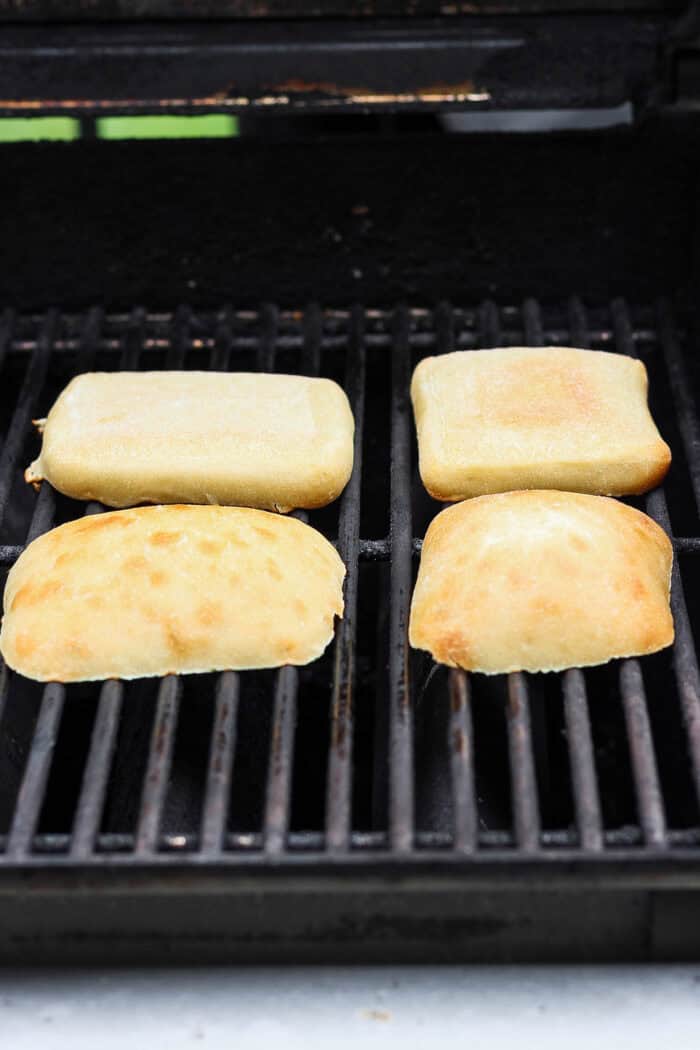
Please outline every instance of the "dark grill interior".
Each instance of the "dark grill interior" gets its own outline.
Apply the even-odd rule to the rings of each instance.
[[[69,686],[39,686],[3,669],[0,696],[0,870],[20,866],[168,865],[298,863],[364,856],[396,864],[409,858],[467,868],[486,859],[507,864],[539,857],[639,862],[673,856],[675,863],[700,859],[700,681],[693,637],[699,614],[700,435],[693,405],[692,319],[675,315],[665,302],[628,307],[623,300],[588,309],[574,297],[560,304],[441,306],[431,309],[282,309],[191,311],[106,315],[97,308],[81,314],[3,315],[0,337],[0,422],[4,438],[0,460],[0,560],[9,567],[27,541],[53,525],[102,508],[69,501],[44,485],[38,498],[21,477],[38,445],[30,418],[44,414],[71,376],[86,369],[267,369],[329,376],[345,384],[357,421],[355,474],[341,500],[307,519],[336,542],[348,568],[345,617],[324,657],[306,668]],[[587,346],[640,356],[649,369],[652,409],[675,458],[665,487],[636,502],[673,535],[677,557],[672,594],[677,636],[675,648],[649,658],[556,675],[469,676],[433,666],[426,655],[408,652],[405,630],[421,535],[440,506],[426,496],[417,476],[414,432],[408,392],[411,369],[422,356],[462,348],[541,343]]]

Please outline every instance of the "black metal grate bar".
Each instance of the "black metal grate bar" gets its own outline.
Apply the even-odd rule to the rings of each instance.
[[[239,675],[235,672],[224,672],[218,679],[216,702],[203,809],[201,833],[201,851],[207,854],[218,853],[223,847],[231,787],[233,763],[235,751],[239,696]]]
[[[294,737],[297,713],[298,672],[296,667],[286,666],[278,673],[274,709],[267,787],[264,830],[265,848],[268,853],[278,854],[285,849],[289,827]]]
[[[435,322],[437,349],[439,353],[449,353],[454,351],[455,347],[455,324],[454,311],[451,304],[443,302],[438,305],[435,312]]]
[[[599,851],[603,844],[602,821],[585,677],[579,669],[571,669],[563,675],[564,710],[575,811],[580,843],[584,849]],[[568,313],[571,345],[583,348],[590,347],[589,325],[586,309],[579,297],[574,296],[568,302]]]
[[[590,718],[584,674],[578,669],[572,669],[564,673],[563,682],[565,723],[568,743],[575,811],[580,844],[584,850],[601,851],[603,843],[602,819],[595,765]]]
[[[159,686],[155,715],[152,729],[146,770],[140,802],[135,839],[135,854],[144,857],[150,855],[157,850],[172,761],[182,687],[181,680],[171,674],[162,679]],[[142,307],[137,307],[131,313],[122,351],[120,366],[124,370],[138,369],[144,345],[146,313]],[[184,342],[189,314],[179,309],[174,318],[175,330],[169,355],[176,363],[179,359]],[[94,511],[99,512],[100,508],[97,504]]]
[[[210,369],[214,371],[225,371],[229,368],[233,343],[232,321],[231,321],[233,310],[229,306],[222,311],[216,329],[210,359]]]
[[[235,310],[230,305],[215,312],[193,313],[187,351],[208,351],[216,346],[217,328],[227,315],[231,331],[231,347],[236,350],[257,350],[260,345],[261,310]],[[455,321],[455,349],[483,348],[484,344],[484,311],[496,318],[503,345],[523,344],[524,324],[519,308],[512,307],[499,308],[490,300],[478,308],[452,307]],[[313,304],[302,313],[295,310],[278,310],[277,349],[294,351],[303,349],[306,343],[306,326],[318,304]],[[410,346],[421,353],[431,350],[438,342],[436,311],[420,308],[408,308],[411,328],[409,338]],[[173,341],[174,312],[144,312],[145,348],[167,352]],[[394,310],[367,308],[364,313],[366,330],[365,341],[368,350],[389,349],[392,344],[391,326]],[[337,310],[322,309],[323,353],[344,349],[347,342],[346,328],[349,323],[353,307]],[[128,314],[112,313],[103,317],[96,346],[100,351],[113,351],[122,348],[125,328],[133,316],[133,311]],[[64,329],[54,339],[53,352],[56,356],[80,352],[84,319],[81,315],[61,314]],[[556,308],[556,316],[548,314],[543,325],[543,344],[552,345],[573,341],[569,302],[564,309]],[[44,314],[19,317],[6,349],[31,353],[37,347],[37,333],[26,326],[38,326],[45,318]],[[635,320],[634,343],[652,350],[657,346],[659,333],[656,322],[648,316],[645,308],[644,320]],[[615,337],[608,318],[601,316],[599,308],[595,308],[590,327],[591,343],[608,344]],[[679,328],[677,335],[683,340],[689,333]]]
[[[146,310],[142,307],[136,307],[130,312],[128,323],[122,344],[122,352],[120,360],[120,369],[126,371],[138,369],[141,352],[144,344],[146,317]]]
[[[24,545],[8,545],[0,548],[0,565],[11,566],[18,558],[25,546],[52,526],[55,512],[55,492],[49,485],[43,484],[40,489]]]
[[[229,806],[235,749],[240,690],[240,676],[236,672],[228,671],[218,675],[215,710],[210,743],[207,776],[201,820],[201,853],[213,855],[221,851],[224,843]],[[209,366],[211,370],[225,370],[229,367],[233,343],[231,323],[232,309],[228,307],[223,310],[217,326],[215,340],[210,353]]]
[[[700,803],[700,675],[691,624],[689,619],[677,557],[674,557],[672,576],[671,601],[676,636],[673,652],[673,658],[681,705],[687,734],[693,777],[697,798]],[[627,305],[623,300],[618,298],[611,304],[616,344],[620,352],[637,357],[631,320]],[[660,487],[646,496],[646,511],[671,536],[671,522],[664,490]]]
[[[73,825],[70,852],[75,859],[85,859],[92,853],[98,836],[100,823],[118,731],[124,696],[124,687],[122,681],[110,680],[102,685]],[[88,312],[82,335],[76,374],[94,367],[98,339],[103,322],[103,311],[97,307]],[[126,370],[135,369],[139,365],[144,333],[145,311],[138,309],[133,312],[120,360],[120,367]],[[91,500],[86,509],[86,515],[102,514],[104,508],[100,503]],[[45,493],[51,493],[52,509],[54,501],[53,490],[45,483],[40,492],[37,510]],[[177,328],[173,342],[177,345]]]
[[[0,527],[3,522],[14,477],[14,471],[25,441],[34,406],[42,388],[48,367],[57,320],[56,310],[50,310],[47,315],[28,366],[25,377],[0,457]]]
[[[615,348],[618,352],[634,358],[638,357],[637,349],[635,344],[633,327],[631,321],[628,308],[625,300],[619,297],[613,300],[611,304],[611,311],[615,344]]]
[[[286,666],[279,670],[277,677],[269,753],[264,823],[264,838],[265,850],[272,855],[282,853],[286,847],[290,821],[291,793],[293,766],[293,754],[297,717],[298,671],[296,667]],[[278,307],[267,303],[261,310],[261,332],[257,358],[258,370],[271,372],[275,370],[279,319]],[[308,516],[305,512],[299,511],[295,515],[306,522]]]
[[[11,673],[4,660],[0,656],[0,727],[2,726],[3,718],[8,697],[10,682],[10,677]]]
[[[478,818],[475,779],[475,751],[469,681],[468,676],[462,670],[451,670],[449,674],[450,713],[449,736],[454,811],[453,830],[453,847],[460,852],[471,853],[478,847]]]
[[[540,741],[546,741],[541,704],[537,699],[535,706],[531,705],[527,679],[523,673],[508,675],[508,695],[507,718],[512,799],[516,839],[522,850],[531,851],[538,848],[540,837],[540,818],[535,765],[533,727],[537,728]],[[538,346],[544,342],[543,329],[539,305],[534,299],[528,298],[523,302],[522,313],[525,345]],[[500,330],[496,327],[492,334],[500,343],[501,337]]]
[[[266,304],[262,307],[261,314],[262,327],[258,350],[258,370],[263,371],[274,371],[278,326],[279,312],[276,306],[270,304]]]
[[[161,351],[165,367],[199,367],[197,353],[214,369],[236,367],[236,354],[257,355],[257,366],[274,370],[277,351],[284,350],[288,370],[343,377],[356,414],[356,471],[339,505],[337,544],[347,566],[346,619],[339,623],[333,657],[301,673],[289,666],[276,674],[267,760],[268,731],[254,733],[266,784],[252,785],[257,798],[266,790],[259,830],[230,830],[228,816],[235,768],[235,809],[245,797],[251,713],[238,702],[243,676],[228,672],[218,676],[209,751],[195,759],[182,739],[183,757],[202,763],[202,794],[181,827],[178,806],[165,805],[172,782],[175,800],[181,755],[180,734],[175,752],[181,682],[173,677],[161,680],[144,775],[130,788],[141,801],[134,834],[99,830],[109,778],[125,775],[112,766],[125,689],[118,681],[94,687],[96,713],[77,800],[62,833],[37,833],[50,769],[69,760],[62,735],[54,750],[65,696],[71,700],[74,687],[46,686],[6,836],[0,835],[0,866],[63,858],[83,864],[184,859],[194,850],[200,862],[316,854],[330,860],[358,852],[464,857],[553,855],[570,857],[655,856],[700,849],[700,826],[691,826],[693,810],[671,781],[658,735],[667,731],[650,720],[640,662],[621,662],[615,688],[625,718],[615,730],[631,765],[614,776],[628,781],[630,811],[616,824],[600,810],[598,771],[608,792],[610,772],[592,674],[573,669],[560,678],[567,752],[552,743],[558,716],[550,707],[551,697],[522,674],[508,677],[506,750],[492,701],[501,686],[451,670],[446,676],[448,708],[420,709],[421,739],[414,759],[414,718],[407,632],[413,566],[422,541],[412,536],[412,419],[408,395],[412,354],[494,345],[607,345],[632,356],[642,344],[652,362],[663,352],[697,497],[697,418],[683,365],[684,330],[676,327],[669,305],[634,312],[634,328],[627,305],[619,299],[606,311],[574,299],[543,312],[532,298],[517,307],[458,308],[442,302],[435,310],[324,310],[312,305],[303,314],[268,306],[259,311],[223,310],[210,316],[181,307],[173,314],[153,315],[140,308],[118,318],[95,308],[82,317],[52,319],[4,316],[7,353],[29,355],[0,464],[13,441],[18,449],[9,476],[15,485],[31,411],[18,412],[30,372],[45,351],[48,365],[66,349],[75,354],[73,373],[95,367],[97,353],[121,351],[119,368],[139,368],[141,351]],[[364,386],[368,366],[381,373],[391,350],[390,535],[360,535],[360,489],[372,463],[362,463],[362,414],[376,411],[377,391]],[[691,760],[692,789],[700,802],[700,678],[689,616],[676,559],[672,597],[677,639],[672,656]],[[312,703],[315,690],[329,689],[331,726],[326,763],[325,816],[303,831],[306,801],[295,793],[304,776],[294,751],[297,710],[304,703],[303,743],[311,731],[326,740]],[[378,595],[380,636],[385,604],[389,625],[389,694],[380,685],[386,666],[383,640],[376,654],[358,651],[358,562],[390,562],[388,594],[382,592],[383,567],[367,564],[367,585]],[[370,790],[353,780],[372,768],[362,715],[355,725],[353,695],[369,688],[388,711]],[[476,753],[498,745],[505,748],[500,759],[501,808],[492,827],[488,798],[479,827],[475,777]],[[550,806],[541,815],[538,789],[544,800],[565,768],[576,826],[550,827]],[[27,543],[71,510],[44,484],[27,527]],[[0,669],[0,733],[15,719],[24,686],[20,678]],[[432,798],[424,731],[441,740],[444,787]],[[670,533],[668,507],[662,489],[647,498],[647,511]],[[686,556],[700,552],[700,536],[673,537],[675,550]],[[503,762],[510,764],[512,827],[500,823],[508,809]],[[24,547],[16,544],[0,546],[0,563],[11,564]],[[334,508],[319,515],[320,528],[333,539]],[[384,831],[381,793],[388,772],[388,827]],[[416,517],[429,508],[416,478]],[[650,692],[658,670],[650,662],[646,685]],[[65,356],[53,381],[66,381]],[[490,783],[479,766],[480,796]],[[667,719],[682,721],[671,703]],[[313,677],[313,690],[306,696],[307,674]],[[372,520],[371,499],[361,514]],[[677,470],[668,484],[682,486]],[[369,826],[358,822],[372,809]],[[25,433],[14,437],[17,418]],[[48,372],[35,373],[41,387]],[[351,804],[358,787],[357,813]]]
[[[173,321],[173,336],[170,347],[166,356],[166,368],[172,370],[180,370],[184,368],[186,351],[189,345],[189,329],[191,314],[190,308],[186,306],[179,306],[176,310]]]
[[[49,484],[42,484],[35,506],[26,540],[27,545],[52,527],[55,514],[55,492]]]
[[[140,807],[134,852],[142,856],[150,854],[156,849],[161,827],[163,809],[170,773],[181,691],[181,681],[177,676],[169,675],[163,679],[159,687],[156,712],[152,732],[147,768]]]
[[[666,822],[644,686],[641,669],[637,660],[624,660],[620,669],[620,683],[623,709],[627,727],[632,770],[639,817],[645,839],[649,844],[661,847],[666,845]],[[616,346],[619,351],[634,358],[638,358],[629,311],[625,301],[619,297],[612,304]],[[649,509],[649,497],[647,497],[647,509]]]
[[[643,679],[638,659],[629,659],[622,662],[620,669],[620,687],[630,749],[630,753],[639,817],[645,840],[648,844],[658,847],[666,846],[666,822],[649,718]]]
[[[65,686],[50,682],[44,690],[36,726],[33,734],[31,748],[17,800],[12,823],[8,837],[7,852],[11,858],[18,859],[31,852],[34,835],[38,824],[65,699]]]
[[[389,673],[390,677],[390,764],[389,823],[392,848],[400,853],[412,849],[414,834],[414,793],[413,712],[409,676],[407,632],[411,594],[412,526],[410,487],[411,453],[411,421],[409,396],[410,356],[408,340],[409,316],[405,306],[396,309],[394,324],[394,345],[392,357],[390,525],[391,536],[390,629]]]
[[[680,537],[672,536],[671,539],[675,550],[680,553],[695,554],[700,553],[700,538],[692,537]]]
[[[658,307],[658,319],[661,348],[666,365],[671,390],[675,405],[679,427],[684,446],[698,513],[700,513],[700,427],[692,393],[692,389],[679,346],[676,328],[670,306],[667,301],[661,301]]]
[[[540,308],[538,302],[531,298],[527,298],[523,304],[523,321],[525,337],[525,341],[528,346],[541,346],[545,342]]]
[[[448,722],[448,752],[450,757],[453,803],[453,845],[455,850],[471,854],[478,846],[478,817],[475,778],[475,754],[469,678],[465,672],[452,668],[449,673],[449,692],[450,714]],[[442,303],[437,307],[435,322],[438,348],[440,353],[453,352],[455,345],[455,333],[454,312],[450,304]]]
[[[525,676],[519,672],[508,675],[508,696],[507,717],[512,799],[516,841],[521,850],[530,852],[539,848],[540,822],[532,738],[529,694]]]
[[[698,827],[670,829],[667,836],[669,849],[654,850],[645,844],[641,829],[635,824],[604,831],[604,850],[596,853],[580,850],[578,831],[571,829],[542,830],[540,837],[541,847],[565,861],[594,859],[604,862],[612,851],[623,855],[632,869],[636,858],[668,858],[679,851],[697,862],[697,851],[700,847],[700,831]],[[513,833],[505,829],[480,829],[475,859],[490,859],[501,851],[507,851],[509,862],[534,859],[531,854],[520,854]],[[258,832],[226,832],[221,853],[215,858],[235,863],[242,854],[264,854],[264,836]],[[426,856],[429,862],[439,862],[440,858],[449,857],[453,846],[453,832],[434,830],[416,832],[417,851],[409,855],[417,859]],[[200,850],[200,836],[192,833],[183,834],[161,833],[158,842],[158,852],[148,856],[148,864],[158,861],[160,853],[166,862]],[[332,863],[337,859],[324,850],[325,836],[322,831],[290,831],[287,837],[287,858],[311,853]],[[109,862],[120,855],[134,853],[134,834],[123,833],[99,833],[91,860]],[[65,833],[38,833],[34,836],[32,857],[64,855],[72,861],[70,850],[70,835]],[[385,860],[391,844],[385,831],[354,832],[351,839],[351,852],[375,852]],[[0,835],[0,858],[5,848],[7,838]]]
[[[28,758],[16,804],[13,821],[8,838],[7,853],[13,857],[21,857],[31,852],[33,840],[39,820],[65,700],[65,687],[56,683],[50,683],[44,687],[41,704]],[[55,494],[51,487],[43,483],[36,502],[26,540],[27,545],[50,529],[53,523],[55,510]],[[9,672],[3,663],[3,678],[0,696],[0,721],[2,717],[3,700],[9,687]],[[50,351],[50,333],[48,321],[40,340],[45,339]],[[40,370],[42,382],[46,371],[47,361]],[[50,322],[52,330],[56,322],[53,315]]]
[[[93,307],[87,312],[78,343],[75,373],[77,375],[93,369],[104,321],[104,311],[98,307]]]
[[[700,804],[700,672],[677,556],[674,560],[672,575],[671,601],[675,630],[675,640],[673,650],[673,661],[676,680],[687,737],[696,796]],[[647,513],[663,528],[669,533],[671,527],[666,498],[662,489],[657,489],[647,497]]]
[[[573,346],[581,348],[590,348],[590,343],[589,326],[585,308],[581,300],[578,296],[574,296],[569,300],[568,309],[568,317],[570,341]]]
[[[346,373],[346,389],[350,395],[355,421],[353,474],[343,495],[339,522],[338,551],[346,566],[345,603],[344,618],[339,622],[336,638],[331,710],[330,746],[327,779],[326,823],[327,845],[330,851],[346,850],[349,846],[352,812],[353,698],[353,680],[355,660],[357,602],[359,582],[359,545],[365,386],[365,351],[363,343],[363,311],[358,307],[353,313]]]
[[[123,699],[123,684],[119,681],[111,680],[104,683],[100,690],[100,697],[74,821],[70,852],[75,859],[87,857],[92,851],[97,838],[117,736]]]
[[[361,562],[378,562],[390,560],[391,554],[390,539],[364,539],[360,538],[358,546],[358,557]],[[700,537],[688,537],[670,536],[673,547],[678,553],[694,555],[700,554]],[[17,560],[25,547],[22,543],[12,545],[0,545],[0,567],[9,567]],[[414,538],[412,546],[413,555],[419,555],[422,548],[422,538]]]
[[[323,314],[318,304],[311,304],[304,313],[303,328],[303,344],[302,365],[304,373],[308,375],[318,375],[320,370],[322,341],[323,337]],[[351,333],[351,341],[359,323],[362,328],[364,336],[364,311],[358,306],[352,310],[350,321]]]
[[[480,310],[480,321],[479,328],[481,345],[485,348],[494,348],[499,346],[501,342],[501,331],[499,311],[495,303],[490,300],[485,301]]]
[[[11,345],[15,320],[14,310],[7,308],[2,311],[0,318],[0,369],[4,365],[5,359],[8,351]]]

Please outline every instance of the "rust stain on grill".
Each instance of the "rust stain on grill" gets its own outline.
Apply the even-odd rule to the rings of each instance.
[[[146,113],[161,110],[198,108],[233,109],[250,107],[287,106],[300,101],[302,96],[313,96],[314,105],[331,107],[344,103],[369,106],[374,105],[404,105],[420,103],[477,103],[490,101],[492,95],[486,90],[476,88],[470,80],[454,84],[434,84],[408,92],[397,93],[362,87],[338,85],[331,82],[309,82],[293,79],[270,89],[269,93],[262,95],[234,95],[232,85],[206,96],[193,98],[141,99],[0,99],[0,110],[19,113],[51,111],[68,112],[109,112],[127,110]]]
[[[286,95],[318,95],[334,97],[361,104],[423,102],[450,101],[487,101],[491,96],[488,92],[477,90],[471,80],[465,80],[454,84],[437,83],[409,92],[398,93],[378,90],[371,87],[344,85],[328,81],[307,81],[297,78],[292,78],[271,89]]]
[[[449,689],[452,713],[458,713],[466,704],[467,697],[466,690],[466,683],[462,673],[456,669],[451,669],[449,673]]]
[[[342,757],[345,752],[346,732],[348,721],[352,717],[353,707],[352,684],[351,680],[346,680],[342,684],[339,696],[332,709],[331,722],[331,746],[339,751]]]

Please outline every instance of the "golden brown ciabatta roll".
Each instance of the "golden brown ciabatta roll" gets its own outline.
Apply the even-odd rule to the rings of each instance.
[[[611,353],[560,347],[514,348],[462,351],[422,360],[415,369],[411,389],[418,436],[420,471],[424,485],[435,499],[455,501],[483,494],[520,489],[547,488],[610,495],[642,493],[661,482],[671,462],[671,452],[660,436],[647,407],[647,372],[641,361]]]
[[[321,655],[333,636],[335,616],[342,616],[344,565],[332,545],[317,531],[296,519],[251,509],[176,505],[132,509],[83,518],[58,527],[31,543],[11,570],[6,583],[0,649],[9,666],[34,680],[62,682],[305,664]]]
[[[33,484],[45,479],[65,495],[121,508],[143,503],[192,503],[250,506],[277,511],[324,506],[339,496],[352,472],[354,420],[345,392],[330,379],[275,374],[195,372],[159,372],[85,373],[70,381],[41,425],[43,436],[41,454],[24,475]]]
[[[454,505],[438,514],[426,533],[411,611],[409,636],[412,647],[429,651],[438,663],[491,674],[515,671],[548,671],[605,663],[613,658],[648,654],[673,644],[674,631],[669,602],[672,546],[664,531],[644,514],[610,498],[553,491],[519,491],[480,497]]]

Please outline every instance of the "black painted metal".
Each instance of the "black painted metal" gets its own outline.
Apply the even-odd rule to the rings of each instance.
[[[663,803],[641,668],[638,660],[624,660],[620,669],[620,682],[623,706],[630,745],[632,767],[640,821],[645,841],[657,847],[663,847],[666,843],[666,823],[663,807]]]
[[[650,121],[633,131],[546,135],[442,135],[424,128],[422,134],[372,134],[373,121],[353,123],[359,135],[337,134],[339,121],[327,124],[329,135],[311,138],[309,129],[276,138],[271,122],[269,134],[228,140],[124,142],[20,143],[1,148],[0,189],[6,212],[13,215],[0,245],[3,297],[19,312],[43,311],[50,302],[69,312],[100,302],[111,314],[147,300],[152,311],[168,312],[175,303],[188,303],[198,312],[235,299],[238,308],[254,308],[272,296],[281,308],[293,309],[310,299],[347,307],[359,301],[370,307],[404,300],[429,304],[489,298],[508,304],[533,294],[550,303],[565,301],[574,287],[589,303],[608,300],[612,273],[616,290],[638,304],[687,290],[694,296],[698,278],[693,219],[698,182],[698,127],[689,121]],[[458,346],[476,345],[481,333],[458,327]],[[281,332],[279,348],[304,336],[299,329]],[[391,336],[368,327],[368,348]],[[74,329],[57,340],[58,349],[80,338]],[[436,334],[431,328],[415,338],[434,345]],[[604,257],[606,267],[589,264]]]
[[[580,845],[585,851],[598,852],[603,846],[602,820],[589,712],[584,674],[578,669],[571,669],[563,675],[564,706],[576,819]]]
[[[512,801],[516,843],[522,851],[529,852],[540,848],[540,822],[531,726],[530,701],[526,677],[520,673],[509,674],[507,718],[512,790]]]
[[[454,796],[454,816],[453,849],[471,854],[478,846],[478,818],[474,770],[474,740],[469,681],[466,673],[460,670],[452,670],[450,674],[450,692],[451,714],[449,729],[449,743],[451,751],[451,766]]]
[[[14,20],[73,20],[98,21],[141,18],[170,18],[184,20],[223,18],[253,19],[303,17],[327,18],[332,17],[407,17],[438,15],[447,18],[493,12],[498,14],[551,11],[558,13],[567,12],[601,10],[607,13],[628,10],[683,10],[682,0],[667,4],[660,0],[568,0],[563,4],[550,0],[482,0],[478,3],[462,3],[451,0],[320,0],[102,0],[98,5],[92,0],[0,0],[0,17]]]
[[[390,519],[391,565],[391,582],[389,660],[389,699],[390,709],[389,774],[390,782],[389,805],[390,838],[393,849],[398,852],[407,852],[413,847],[414,817],[413,711],[410,683],[408,637],[408,623],[411,592],[412,522],[410,489],[411,453],[411,426],[409,396],[410,364],[408,335],[409,331],[409,316],[406,308],[398,307],[394,320],[394,344],[392,357]]]
[[[365,350],[363,342],[364,317],[361,310],[357,308],[352,312],[350,345],[345,386],[350,393],[355,423],[353,475],[343,496],[339,521],[338,552],[349,569],[346,586],[344,617],[337,631],[331,710],[331,734],[329,754],[326,810],[327,842],[329,850],[348,849],[352,823],[353,682],[356,644],[356,627],[360,546],[360,523],[365,384]]]
[[[286,849],[290,820],[293,750],[297,712],[298,670],[293,667],[284,667],[278,672],[271,737],[264,823],[264,845],[267,852],[274,855],[282,853]]]
[[[234,672],[226,672],[220,676],[217,688],[216,705],[209,758],[208,773],[202,813],[201,848],[203,853],[212,855],[223,849],[231,786],[232,768],[236,742],[236,728],[239,698],[239,676]]]
[[[73,826],[70,849],[71,856],[78,860],[87,858],[95,848],[103,807],[123,702],[123,683],[111,679],[101,687],[98,707],[92,734],[90,749],[86,762],[81,791],[76,808],[75,820]]]
[[[573,888],[593,869],[599,887],[633,880],[647,889],[700,884],[700,681],[690,619],[697,615],[693,582],[700,535],[677,536],[672,601],[678,638],[670,656],[622,662],[611,678],[604,704],[595,672],[572,670],[544,697],[539,676],[511,675],[507,683],[457,672],[431,675],[406,643],[412,573],[425,521],[440,508],[426,503],[417,482],[408,386],[413,362],[425,354],[489,344],[570,343],[645,355],[655,389],[669,382],[659,425],[668,434],[677,423],[688,461],[688,474],[673,467],[668,497],[690,533],[695,517],[694,393],[686,366],[689,325],[669,307],[589,306],[576,299],[543,309],[530,298],[519,307],[438,305],[435,309],[282,309],[199,311],[182,307],[173,314],[148,313],[16,316],[2,366],[22,405],[6,408],[5,448],[16,449],[8,477],[2,556],[11,565],[23,547],[16,540],[18,514],[28,541],[58,522],[103,508],[69,503],[46,486],[15,503],[33,412],[44,414],[56,390],[81,368],[262,368],[330,375],[344,384],[357,415],[356,472],[338,505],[308,517],[337,544],[348,566],[345,619],[338,627],[333,652],[309,668],[207,677],[134,683],[139,697],[121,682],[35,689],[3,667],[0,682],[0,888],[21,884],[30,871],[55,878],[161,874],[165,898],[185,872],[191,886],[215,871],[262,876],[274,869],[293,889],[297,871],[320,879],[410,876],[460,880],[465,887],[486,875],[494,888],[522,872],[546,888],[554,870]],[[661,489],[647,499],[648,512],[670,533],[669,503]],[[571,817],[552,824],[549,792],[571,794]],[[686,779],[677,782],[668,764],[669,739],[685,741],[673,759]],[[36,376],[39,359],[43,367],[28,406],[28,374]],[[437,754],[429,768],[422,759],[427,738]],[[559,773],[553,766],[557,745],[565,756]],[[193,724],[209,737],[197,746]],[[389,791],[384,810],[381,798],[383,776]],[[72,768],[75,788],[62,783]],[[141,923],[157,922],[144,908]],[[189,809],[177,800],[191,792]],[[144,713],[134,724],[135,701]]]
[[[178,719],[181,683],[176,676],[168,676],[162,680],[158,692],[158,698],[144,783],[135,842],[135,853],[143,858],[148,856],[157,847],[172,760],[175,732]]]
[[[31,851],[33,838],[36,831],[48,778],[52,755],[65,701],[65,686],[51,682],[44,688],[41,706],[32,739],[31,747],[7,839],[7,854],[10,860],[22,860],[27,853]]]
[[[114,113],[215,111],[257,115],[275,113],[286,115],[479,109],[615,106],[631,101],[642,107],[659,101],[659,50],[675,18],[676,11],[624,13],[602,19],[594,13],[571,14],[563,20],[558,13],[536,12],[524,17],[476,16],[445,19],[272,21],[169,24],[59,25],[52,27],[49,47],[44,27],[10,26],[4,27],[0,81],[0,114],[66,113],[83,117]]]
[[[23,386],[19,394],[17,406],[2,448],[0,463],[0,526],[5,514],[14,471],[26,433],[27,426],[31,419],[33,408],[45,378],[52,346],[52,336],[55,323],[55,312],[51,311],[47,316],[27,370]]]
[[[671,604],[674,617],[676,637],[673,653],[677,683],[688,740],[692,771],[697,796],[700,801],[700,674],[692,630],[677,556],[673,565]],[[619,351],[634,356],[638,356],[628,306],[623,299],[617,298],[611,306],[616,345]],[[665,492],[660,488],[646,496],[646,510],[667,533],[671,533],[671,522]],[[666,350],[666,360],[669,361],[668,344],[670,338],[675,338],[675,331],[666,306],[663,302],[656,313],[661,313],[662,323],[660,334],[662,345]],[[693,422],[687,404],[679,400],[678,383],[674,382],[672,388],[682,434],[687,440],[688,424]],[[694,482],[697,470],[696,447],[686,440],[686,451],[689,459],[691,478]]]
[[[693,486],[698,513],[700,513],[700,425],[692,389],[681,352],[670,306],[667,301],[661,301],[658,311],[661,345],[678,416],[678,421]]]

